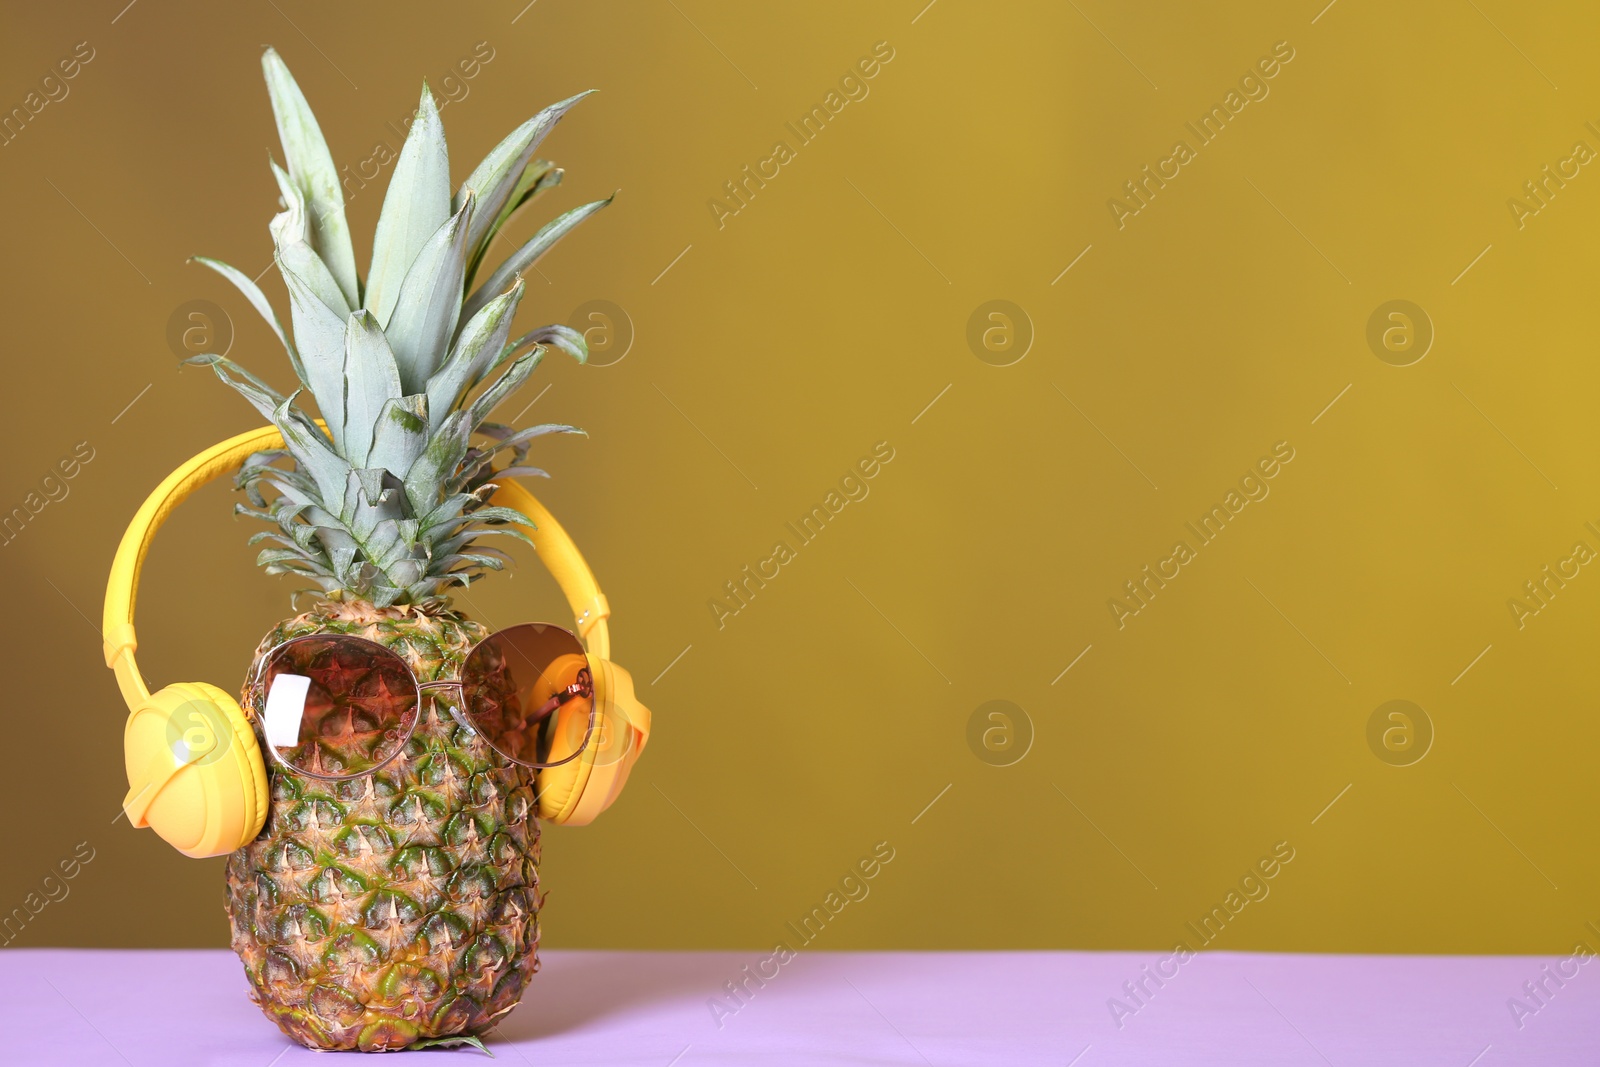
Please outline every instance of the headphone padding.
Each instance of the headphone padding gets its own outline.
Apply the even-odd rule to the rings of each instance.
[[[576,758],[558,766],[545,768],[539,771],[536,780],[537,812],[539,817],[555,824],[567,823],[573,810],[588,786],[593,766],[592,750],[587,749]],[[606,718],[605,701],[601,698],[597,712],[597,726],[604,723]]]
[[[608,661],[592,657],[596,666],[598,713],[594,740],[576,761],[539,772],[539,816],[557,824],[588,825],[615,800],[647,741],[650,727],[650,712],[636,700],[630,673]]]
[[[267,810],[266,771],[253,727],[233,697],[216,686],[201,682],[179,682],[156,692],[130,716],[124,740],[131,784],[149,762],[169,748],[174,722],[173,717],[190,705],[200,705],[188,714],[201,714],[217,733],[216,744],[222,751],[177,770],[149,806],[145,816],[156,833],[186,855],[198,858],[228,854],[252,840],[261,830]]]

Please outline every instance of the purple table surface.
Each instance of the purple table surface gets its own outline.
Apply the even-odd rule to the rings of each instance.
[[[1043,1065],[1081,1067],[1158,1064],[1498,1067],[1505,1064],[1600,1064],[1600,964],[1560,960],[1529,957],[1330,956],[1215,952],[1194,958],[1137,1002],[1123,989],[1165,958],[1163,953],[1001,952],[800,953],[732,1010],[723,985],[766,958],[764,953],[550,951],[524,1002],[486,1041],[499,1063],[671,1067],[765,1064]],[[240,964],[227,951],[0,950],[0,1064],[207,1064],[274,1067],[313,1062],[314,1054],[287,1041],[247,999]],[[490,1062],[473,1049],[416,1052],[432,1061]],[[1536,1001],[1523,985],[1542,982]],[[1112,1015],[1112,997],[1129,1009]]]

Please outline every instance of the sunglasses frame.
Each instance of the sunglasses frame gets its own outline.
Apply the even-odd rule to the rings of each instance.
[[[465,711],[466,696],[462,679],[438,679],[425,682],[419,680],[400,654],[375,641],[352,634],[313,633],[297,636],[275,646],[259,659],[257,667],[249,682],[252,691],[259,691],[259,700],[264,707],[266,696],[263,684],[267,666],[280,651],[299,642],[332,638],[363,642],[398,660],[412,681],[416,692],[415,710],[402,738],[391,754],[362,771],[346,775],[330,775],[306,770],[290,763],[270,744],[263,744],[278,765],[297,775],[328,782],[352,781],[378,772],[398,757],[412,737],[420,719],[424,695],[442,689],[455,689],[457,700],[443,704],[456,723],[484,741],[495,753],[510,763],[535,771],[564,765],[581,756],[595,736],[600,711],[592,663],[582,671],[590,677],[590,710],[583,740],[570,755],[551,763],[529,763],[507,754],[485,733],[472,724]],[[500,635],[524,626],[538,626],[566,633],[588,660],[588,651],[575,633],[555,624],[532,622],[516,624],[490,633],[471,647],[462,659],[463,665],[484,644]]]

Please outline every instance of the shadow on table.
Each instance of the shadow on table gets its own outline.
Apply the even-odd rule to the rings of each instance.
[[[739,978],[740,968],[759,958],[759,954],[722,952],[583,951],[545,955],[541,970],[533,979],[521,1004],[493,1033],[506,1040],[528,1041],[581,1031],[605,1019],[648,1012],[676,1001],[673,1011],[713,1029],[716,1019],[706,1006],[710,998],[720,995],[726,981]],[[898,954],[805,953],[782,969],[782,977],[772,979],[763,999],[819,996],[853,1001],[862,994],[849,981],[870,990],[882,974],[892,979],[904,973],[908,962]]]
[[[531,982],[520,1006],[494,1031],[501,1037],[515,1041],[531,1040],[579,1030],[606,1017],[673,1000],[700,1000],[721,986],[727,966],[726,959],[709,953],[696,959],[696,954],[621,952],[586,952],[571,956],[549,958]]]

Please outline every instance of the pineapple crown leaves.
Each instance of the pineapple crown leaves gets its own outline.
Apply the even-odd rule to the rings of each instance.
[[[194,257],[232,283],[264,318],[284,347],[301,387],[287,398],[233,361],[214,354],[195,356],[281,430],[284,447],[249,456],[235,479],[250,501],[235,510],[270,524],[249,541],[265,545],[256,561],[269,572],[303,575],[332,597],[367,599],[380,606],[437,602],[451,585],[467,583],[511,561],[505,552],[477,543],[493,534],[522,538],[531,521],[517,510],[488,504],[500,478],[549,475],[525,462],[532,442],[549,433],[582,433],[573,426],[550,424],[520,429],[486,421],[494,408],[528,379],[550,347],[586,361],[584,336],[567,326],[549,325],[509,339],[524,287],[520,275],[577,225],[612,201],[610,197],[566,212],[547,224],[474,287],[491,243],[520,208],[561,181],[562,170],[533,156],[552,128],[587,92],[553,104],[511,131],[452,194],[447,147],[436,104],[424,81],[421,100],[384,198],[367,279],[359,277],[337,172],[316,119],[282,59],[269,48],[261,60],[286,164],[269,160],[283,208],[269,223],[276,263],[289,295],[289,332],[256,282],[226,262]],[[307,392],[316,405],[316,419],[298,404]]]

